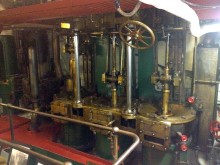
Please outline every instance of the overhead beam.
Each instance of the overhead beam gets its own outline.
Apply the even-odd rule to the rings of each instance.
[[[111,13],[116,12],[114,0],[59,0],[46,3],[27,6],[9,9],[0,11],[0,25],[8,25],[22,23],[35,22],[43,20],[48,20],[69,17],[81,17],[90,15],[95,14],[100,14]],[[219,7],[215,9],[203,9],[201,10],[195,9],[198,15],[201,20],[206,19],[215,19],[220,20],[220,12]],[[137,0],[121,0],[121,6],[124,10],[129,11],[133,9],[137,2]],[[141,8],[146,8],[151,6],[142,4]]]
[[[47,20],[60,18],[71,17],[80,17],[94,14],[98,14],[111,13],[116,12],[114,1],[115,0],[57,0],[59,1],[48,2],[48,3],[26,6],[0,11],[0,24],[5,25],[20,23],[35,22],[33,21]],[[136,4],[137,2],[138,1],[130,0],[123,0],[121,4],[121,7],[125,10],[132,10]],[[147,5],[142,5],[142,7],[147,7]]]

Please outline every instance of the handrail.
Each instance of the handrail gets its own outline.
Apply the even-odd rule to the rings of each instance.
[[[62,162],[57,160],[44,155],[28,149],[23,147],[20,145],[6,141],[7,140],[0,139],[0,144],[6,145],[10,147],[14,148],[25,153],[29,154],[38,158],[42,160],[44,160],[55,165],[70,165],[73,163],[69,162]]]
[[[131,132],[123,130],[121,130],[117,127],[109,127],[92,123],[75,119],[65,117],[51,114],[46,113],[42,112],[40,112],[29,109],[16,106],[10,104],[0,103],[0,106],[11,108],[22,111],[27,112],[34,113],[42,116],[59,119],[62,120],[70,122],[78,123],[84,125],[85,125],[102,129],[110,131],[114,133],[116,133],[126,135],[131,137],[135,140],[134,141],[130,147],[112,164],[114,165],[118,165],[122,163],[129,155],[138,145],[140,141],[139,137],[135,134]]]

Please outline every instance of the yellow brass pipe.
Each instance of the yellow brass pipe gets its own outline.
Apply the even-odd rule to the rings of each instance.
[[[169,98],[170,90],[168,89],[164,89],[163,92],[163,97],[162,110],[163,112],[161,113],[165,116],[169,115]]]
[[[111,93],[112,91],[112,106],[116,106],[117,104],[117,92],[116,88],[112,88]]]
[[[75,68],[76,62],[74,58],[72,57],[70,60],[70,76],[72,80],[72,87],[74,96],[74,99],[77,95],[77,93],[76,82],[75,84],[76,80],[75,82],[76,73]],[[68,83],[69,86],[67,87],[71,88],[71,85],[69,84]]]

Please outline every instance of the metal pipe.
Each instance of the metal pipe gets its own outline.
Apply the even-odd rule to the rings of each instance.
[[[107,50],[106,63],[106,70],[105,68],[106,71],[104,72],[109,73],[110,69],[110,63],[109,59],[110,55],[110,39],[106,39],[107,41]]]
[[[14,139],[14,132],[13,119],[12,112],[10,109],[9,113],[10,119],[10,127],[11,137],[11,141],[14,141],[15,137]]]
[[[54,59],[54,63],[56,75],[58,78],[62,78],[62,72],[60,62],[59,53],[58,38],[58,37],[55,31],[53,31],[52,36],[53,42],[52,40],[53,44],[53,49]]]
[[[66,80],[66,90],[69,92],[74,92],[74,96],[75,94],[75,87],[74,89],[75,86],[74,81],[73,77],[74,79],[74,71],[75,65],[75,61],[72,55],[72,54],[71,52],[71,57],[69,61],[69,74],[70,78]]]
[[[118,158],[119,159],[112,164],[115,165],[120,165],[129,155],[138,145],[140,141],[139,137],[135,134],[134,133],[122,130],[117,129],[119,130],[117,131],[114,129],[116,128],[113,128],[115,132],[118,132],[118,133],[126,135],[131,137],[135,140],[134,141],[130,147]]]
[[[185,89],[185,85],[186,71],[185,72],[186,68],[185,66],[186,50],[186,43],[187,45],[186,41],[186,37],[184,37],[184,40],[182,45],[183,47],[183,53],[181,57],[182,57],[181,60],[181,64],[183,68],[182,69],[181,81],[180,94],[180,104],[184,103],[185,101],[185,97],[186,93]],[[187,33],[186,32],[182,33],[185,35],[183,36],[187,36]]]
[[[124,66],[124,48],[125,46],[123,41],[121,41],[121,53],[120,66],[120,74],[122,75],[123,70]]]
[[[31,92],[32,97],[35,99],[37,99],[38,95],[38,79],[37,77],[38,73],[37,75],[36,57],[34,48],[32,46],[28,48],[29,65],[30,75]]]
[[[220,81],[212,81],[200,80],[196,80],[193,82],[198,83],[204,84],[215,85],[220,84]]]
[[[127,92],[127,109],[128,113],[131,113],[132,111],[132,49],[131,47],[127,45],[127,84],[126,88]],[[127,40],[129,40],[132,38],[129,36],[128,35]],[[130,45],[131,43],[133,41],[130,41]]]
[[[112,76],[114,77],[116,73],[116,38],[115,34],[113,34],[112,39]]]
[[[166,81],[166,83],[164,83],[163,96],[162,109],[164,117],[165,116],[169,114],[169,96],[170,94],[169,85]]]
[[[113,153],[113,157],[115,161],[118,159],[118,149],[119,151],[118,144],[118,135],[117,134],[113,134],[113,146],[114,144]]]
[[[76,120],[78,119],[69,118],[61,116],[45,113],[44,112],[34,111],[30,109],[20,107],[11,105],[11,104],[0,103],[0,106],[12,108],[13,109],[22,111],[27,112],[34,113],[43,116],[53,118],[70,122],[78,123],[84,125],[85,125],[102,129],[117,133],[125,135],[133,138],[134,140],[134,141],[130,147],[118,158],[119,159],[112,164],[117,165],[118,165],[122,163],[129,155],[138,145],[140,141],[139,137],[135,134],[134,133],[122,130],[116,127],[109,127],[92,123],[84,121]]]
[[[113,107],[117,106],[117,91],[116,87],[114,83],[113,84],[112,82],[113,86],[111,90],[112,96],[112,105]]]
[[[169,115],[169,98],[170,94],[169,85],[169,80],[170,82],[169,78],[170,74],[169,76],[169,39],[170,35],[168,32],[167,36],[166,49],[165,64],[164,72],[165,80],[163,86],[164,84],[163,91],[163,95],[162,110],[162,114],[166,116]]]
[[[197,72],[196,74],[197,60],[196,62],[197,55],[197,51],[198,39],[199,38],[195,37],[195,42],[193,54],[193,71],[192,69],[193,73],[192,78],[191,94],[192,96],[195,95],[196,89],[195,90],[195,85],[196,81],[195,83],[196,79],[195,81],[196,76]]]
[[[26,153],[35,157],[39,158],[39,159],[47,161],[49,163],[56,165],[66,165],[70,163],[71,162],[65,162],[65,163],[49,157],[44,155],[31,150],[23,147],[20,145],[12,143],[2,139],[0,139],[0,144],[2,144],[18,150],[22,152]]]
[[[85,48],[87,51],[85,52],[86,58],[86,86],[88,90],[90,88],[89,77],[89,71],[90,73],[89,64],[89,53],[90,55],[89,48],[89,47],[86,43]],[[84,65],[84,61],[83,59],[83,63]],[[84,80],[85,82],[85,78],[84,76]]]
[[[75,101],[77,103],[81,103],[81,99],[80,86],[80,74],[79,61],[79,57],[78,42],[78,33],[74,33],[73,41],[74,43],[74,50],[75,66],[75,86],[76,90]]]
[[[166,50],[165,64],[165,67],[168,68],[169,68],[169,41],[170,35],[168,32],[167,37]]]

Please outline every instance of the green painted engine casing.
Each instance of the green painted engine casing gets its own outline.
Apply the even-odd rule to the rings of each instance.
[[[153,51],[154,47],[149,49],[142,50],[138,50],[138,54],[133,51],[133,82],[134,82],[136,78],[135,78],[136,69],[138,69],[137,75],[136,76],[138,76],[137,89],[134,85],[132,88],[133,92],[133,97],[139,98],[144,100],[148,100],[153,98],[155,96],[155,92],[154,87],[151,83],[151,75],[153,74],[154,70],[154,66],[155,60]],[[103,38],[103,40],[99,39],[94,40],[95,46],[95,55],[94,59],[95,63],[95,85],[97,88],[97,92],[102,95],[108,95],[109,87],[101,81],[102,75],[106,70],[106,60],[108,48],[108,43],[107,39]],[[116,51],[117,57],[119,57],[119,52],[121,51]],[[120,94],[120,86],[119,88],[119,96]],[[139,59],[135,60],[136,56]],[[136,63],[134,62],[137,61]]]
[[[0,36],[0,80],[4,80],[13,75],[17,74],[18,69],[17,64],[16,50],[14,37],[9,35],[2,35],[4,36]]]
[[[69,146],[70,146],[79,150],[84,151],[90,151],[92,148],[94,144],[94,136],[92,131],[90,131],[89,127],[87,127],[83,125],[72,123],[64,123],[62,127],[62,131],[61,136],[62,134],[61,140],[60,138],[62,144]]]
[[[21,95],[21,88],[20,90],[21,84],[21,77],[18,76],[18,70],[17,63],[16,50],[14,37],[9,35],[3,35],[1,36],[0,37],[0,101],[7,103],[18,104],[18,99]],[[0,113],[4,112],[5,113],[6,113],[5,108],[0,110]]]
[[[95,149],[95,153],[99,156],[105,159],[112,160],[113,160],[111,146],[111,140],[109,139],[107,135],[104,135],[100,133],[96,133],[95,137],[96,139]],[[119,138],[118,144],[119,142],[119,156],[131,145],[133,141],[132,138],[123,135],[119,135],[118,140]]]

